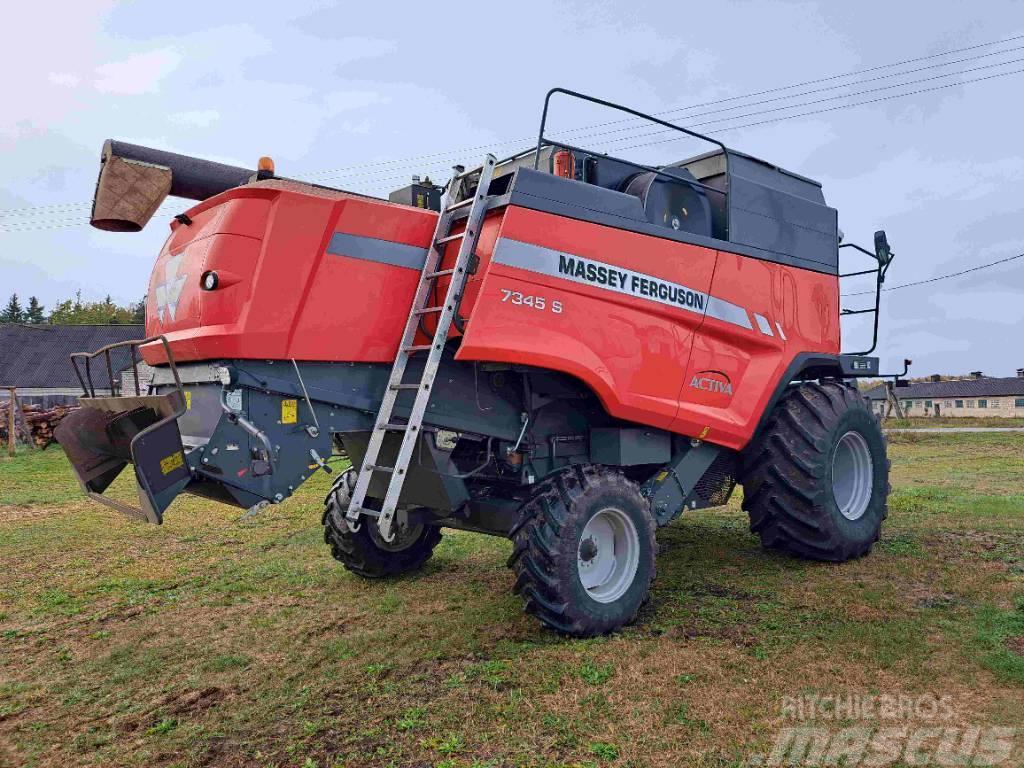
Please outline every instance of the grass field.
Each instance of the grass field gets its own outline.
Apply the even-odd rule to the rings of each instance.
[[[798,561],[761,550],[735,500],[724,508],[689,514],[660,532],[659,578],[638,622],[614,637],[567,642],[538,627],[510,593],[507,541],[460,533],[448,534],[423,572],[394,582],[368,584],[333,563],[321,539],[320,508],[330,478],[318,476],[287,504],[241,522],[238,511],[182,496],[161,528],[133,523],[83,499],[58,449],[0,461],[0,765],[21,766],[494,766],[742,766],[752,754],[767,752],[781,725],[783,697],[816,694],[950,695],[954,710],[950,723],[1019,727],[1024,717],[1024,436],[1011,434],[899,435],[891,444],[893,494],[882,542],[869,558],[837,566]],[[115,494],[130,500],[131,486],[119,480]],[[1021,765],[1021,737],[1012,763]]]
[[[908,428],[947,428],[951,427],[970,428],[985,427],[1008,428],[1024,428],[1024,418],[1011,417],[912,417],[903,419],[892,418],[886,419],[883,423],[883,427],[887,429]]]

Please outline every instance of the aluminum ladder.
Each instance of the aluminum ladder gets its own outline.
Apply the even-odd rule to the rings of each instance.
[[[486,210],[485,198],[497,161],[489,153],[479,171],[479,180],[473,196],[452,204],[467,177],[477,171],[459,172],[452,177],[441,200],[440,213],[383,398],[346,514],[347,525],[353,532],[359,530],[359,515],[377,516],[378,529],[383,539],[389,542],[394,540],[393,522],[413,452],[430,396],[448,333],[464,288]],[[364,508],[368,488],[375,472],[391,474],[389,485],[380,511]],[[378,463],[385,436],[390,432],[404,435],[394,467],[383,466]],[[403,391],[415,391],[416,395],[407,423],[393,423],[393,415],[398,395]],[[405,382],[404,377],[408,362],[413,355],[423,351],[429,352],[419,381]],[[432,314],[437,315],[437,326],[429,344],[414,344],[421,318]],[[461,240],[454,266],[448,269],[439,269],[445,244]],[[429,305],[438,278],[451,276],[445,299],[440,305]],[[453,235],[450,231],[456,214],[468,206],[469,210],[464,231]]]

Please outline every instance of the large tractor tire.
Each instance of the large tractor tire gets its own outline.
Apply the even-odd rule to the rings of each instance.
[[[397,524],[394,541],[388,543],[381,537],[372,518],[366,518],[356,533],[350,531],[344,519],[356,480],[356,471],[350,468],[339,476],[326,498],[323,519],[325,541],[331,548],[332,556],[348,570],[364,578],[383,578],[402,574],[417,570],[431,557],[434,549],[441,539],[440,529],[434,526]]]
[[[526,610],[551,629],[568,636],[587,637],[606,634],[632,621],[647,598],[656,573],[655,521],[636,484],[617,472],[595,466],[577,466],[563,471],[542,482],[533,497],[521,507],[521,519],[511,535],[515,547],[507,564],[516,571],[515,591],[524,599]]]
[[[856,388],[840,382],[803,383],[790,388],[777,404],[759,437],[743,454],[741,480],[744,490],[743,509],[749,514],[751,530],[759,535],[764,546],[810,559],[838,562],[867,555],[879,537],[882,523],[887,515],[889,461],[886,454],[886,443],[877,418]]]

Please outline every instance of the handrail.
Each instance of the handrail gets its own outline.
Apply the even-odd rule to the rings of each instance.
[[[113,343],[92,352],[77,352],[70,355],[73,368],[81,386],[85,397],[96,398],[96,388],[92,378],[91,361],[100,355],[104,356],[112,396],[118,396],[121,386],[114,380],[112,366],[111,351],[126,346],[130,348],[131,363],[134,374],[134,384],[136,397],[141,395],[135,349],[143,345],[160,341],[162,345],[178,391],[184,392],[171,349],[165,336],[158,335],[139,340],[131,340]],[[83,377],[78,361],[79,357],[84,360],[85,377]]]
[[[725,144],[714,138],[619,104],[556,86],[547,92],[542,113],[534,162],[534,170],[539,170],[540,154],[545,143],[551,146],[593,154],[591,151],[565,144],[549,139],[545,142],[545,130],[551,97],[556,94],[562,94],[632,115],[715,145],[721,149],[725,163],[724,173],[725,179],[725,188],[721,190],[696,182],[690,182],[673,175],[664,170],[617,158],[611,158],[646,171],[668,178],[678,183],[695,186],[721,194],[727,203],[724,205],[725,217],[724,225],[726,240],[730,229],[728,197],[730,175],[729,170],[729,149]]]
[[[842,353],[856,356],[869,355],[876,349],[878,342],[878,332],[880,308],[880,296],[886,273],[891,262],[891,260],[883,264],[879,263],[875,269],[871,269],[839,274],[839,278],[849,277],[876,273],[876,286],[874,307],[856,310],[840,309],[840,316],[867,314],[874,314],[872,345],[868,350],[862,352]],[[844,243],[839,245],[837,249],[852,248],[864,254],[877,261],[877,255],[862,247],[853,243]]]

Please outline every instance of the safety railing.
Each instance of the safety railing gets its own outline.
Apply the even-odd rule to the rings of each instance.
[[[858,245],[851,243],[844,243],[839,245],[839,249],[851,248],[869,257],[876,262],[875,268],[839,274],[840,279],[872,274],[876,274],[874,307],[855,309],[840,308],[840,317],[868,314],[873,314],[872,344],[868,350],[858,352],[842,353],[854,356],[869,355],[876,349],[878,342],[878,332],[881,291],[884,283],[886,273],[892,261],[892,256],[886,243],[885,259],[881,257],[878,251],[873,253]],[[878,241],[878,236],[885,233],[876,233],[876,245]]]
[[[730,173],[729,166],[729,149],[724,143],[711,137],[625,106],[560,87],[552,88],[546,95],[538,135],[534,165],[534,170],[539,170],[542,149],[547,146],[590,155],[595,155],[634,167],[641,171],[652,173],[674,183],[697,188],[707,193],[721,195],[724,202],[724,233],[727,240],[729,231],[729,209],[728,200]],[[551,99],[554,94],[560,94],[631,115],[717,146],[721,150],[724,164],[723,170],[725,179],[724,189],[720,189],[697,181],[684,180],[674,175],[668,170],[650,166],[576,146],[547,137],[545,132]]]
[[[70,357],[77,378],[83,390],[83,396],[91,398],[96,398],[96,386],[93,380],[92,364],[95,359],[102,356],[111,395],[115,397],[122,395],[120,377],[115,377],[115,366],[112,351],[127,347],[133,373],[135,396],[142,397],[138,365],[141,361],[137,349],[144,345],[158,342],[162,344],[177,390],[183,393],[183,389],[171,349],[164,335],[159,335],[140,340],[132,340],[113,343],[92,352],[73,352]],[[120,374],[125,368],[119,367],[116,373]],[[78,361],[83,361],[81,367]]]

